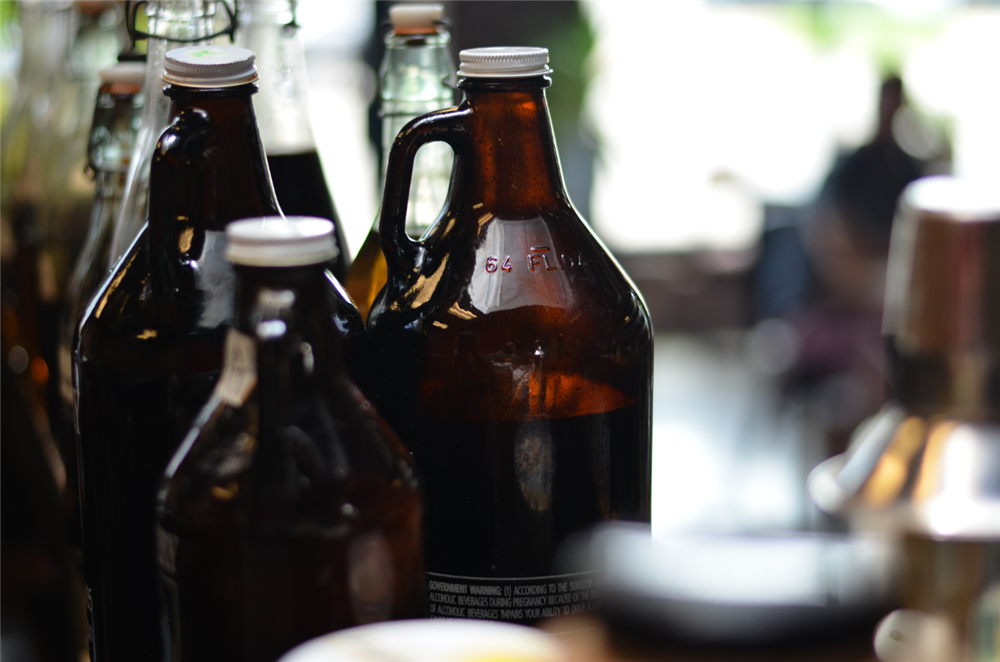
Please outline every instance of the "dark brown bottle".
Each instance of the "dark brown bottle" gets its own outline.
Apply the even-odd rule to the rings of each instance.
[[[88,306],[79,330],[76,361],[77,416],[85,565],[93,662],[162,661],[165,657],[165,627],[155,549],[155,495],[167,463],[211,392],[222,366],[224,339],[232,321],[235,278],[230,264],[224,260],[224,227],[234,219],[278,214],[251,101],[256,76],[252,51],[222,47],[190,47],[167,54],[164,92],[171,100],[171,123],[158,140],[151,165],[148,223]],[[191,51],[199,53],[201,65],[189,65]]]
[[[176,661],[273,661],[295,645],[326,632],[369,622],[423,615],[423,572],[421,498],[410,455],[350,380],[343,364],[341,342],[332,322],[330,293],[323,264],[336,254],[332,222],[318,219],[256,219],[237,222],[226,229],[237,276],[236,318],[227,342],[226,358],[220,382],[168,468],[159,499],[160,564],[171,605],[172,629],[178,643]]]
[[[591,608],[597,595],[591,574],[554,577],[557,545],[570,533],[606,519],[650,521],[650,481],[652,328],[641,297],[574,208],[565,191],[543,90],[550,84],[546,49],[477,49],[461,53],[460,87],[466,95],[461,106],[420,117],[402,129],[391,152],[383,201],[380,231],[388,266],[388,282],[368,317],[371,379],[364,385],[380,411],[414,455],[425,489],[426,559],[431,615],[527,622]],[[456,154],[450,197],[437,227],[421,242],[410,241],[404,231],[408,185],[415,151],[434,139],[448,142]]]

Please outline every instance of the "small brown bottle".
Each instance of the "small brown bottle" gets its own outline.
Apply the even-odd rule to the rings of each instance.
[[[257,88],[253,52],[229,47],[191,47],[172,51],[166,56],[165,93],[171,100],[171,123],[157,142],[151,165],[148,223],[88,305],[77,336],[75,381],[85,571],[93,662],[163,662],[166,622],[161,605],[155,538],[155,496],[166,465],[211,392],[221,370],[224,341],[232,319],[235,276],[223,254],[225,225],[238,218],[279,214],[257,128],[251,98]]]
[[[224,370],[216,389],[167,470],[159,500],[161,569],[171,604],[172,627],[177,643],[175,659],[185,662],[273,661],[292,647],[320,634],[363,623],[423,615],[423,573],[421,497],[409,454],[350,380],[341,359],[341,341],[333,324],[323,265],[336,255],[332,223],[325,219],[247,219],[228,226],[229,256],[237,271],[236,319],[228,338]]]
[[[591,608],[597,595],[591,575],[555,578],[558,545],[568,534],[607,519],[650,521],[650,482],[652,326],[640,295],[573,207],[566,194],[544,94],[549,83],[546,48],[505,48],[462,51],[459,87],[466,95],[461,106],[419,117],[401,130],[390,155],[379,229],[388,267],[388,282],[368,317],[370,380],[362,385],[414,456],[425,488],[426,555],[430,615],[528,622]],[[456,157],[449,200],[435,228],[419,243],[407,238],[404,227],[410,173],[417,148],[430,141],[446,141]],[[458,602],[455,595],[477,596],[473,602]]]

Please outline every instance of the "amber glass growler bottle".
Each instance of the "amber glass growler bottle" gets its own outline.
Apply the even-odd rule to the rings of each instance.
[[[221,380],[167,469],[159,501],[160,561],[181,662],[272,662],[296,644],[330,631],[367,622],[422,616],[424,607],[421,499],[410,455],[349,378],[343,364],[341,342],[332,324],[330,292],[324,267],[336,254],[332,223],[324,219],[294,218],[241,220],[227,227],[228,253],[237,273],[236,315],[228,339]]]
[[[235,278],[230,264],[224,260],[224,227],[235,219],[279,213],[269,176],[251,102],[256,76],[253,53],[243,48],[202,46],[177,49],[167,54],[164,92],[171,100],[171,123],[158,140],[151,167],[148,224],[92,299],[83,316],[76,346],[77,427],[80,456],[84,555],[93,662],[163,661],[165,629],[155,547],[155,495],[167,463],[208,397],[221,370],[225,337],[232,320]]]
[[[598,595],[590,574],[555,577],[557,546],[569,533],[607,519],[650,521],[650,473],[652,329],[645,305],[634,287],[573,207],[565,191],[544,93],[549,83],[546,48],[503,48],[462,51],[459,78],[466,97],[460,106],[420,117],[402,129],[391,152],[383,201],[380,230],[389,278],[368,319],[372,379],[366,385],[376,405],[414,455],[425,489],[426,556],[430,615],[530,622],[548,616],[587,610]],[[450,196],[437,227],[418,243],[403,232],[408,185],[414,154],[423,143],[436,140],[449,142],[456,156]]]

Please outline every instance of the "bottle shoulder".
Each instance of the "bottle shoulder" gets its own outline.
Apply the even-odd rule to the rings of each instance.
[[[79,350],[82,363],[105,369],[132,373],[155,372],[180,373],[217,371],[221,364],[221,355],[225,334],[232,321],[233,276],[230,264],[213,259],[178,267],[183,273],[174,273],[168,283],[154,283],[162,274],[156,273],[157,259],[141,236],[97,289],[81,320]]]
[[[477,218],[469,219],[466,212],[453,221],[446,215],[420,248],[416,271],[410,278],[401,278],[386,293],[369,319],[369,332],[375,335],[404,325],[412,330],[422,326],[451,327],[501,326],[520,318],[534,325],[567,328],[580,325],[610,330],[622,326],[650,326],[648,312],[634,285],[589,227],[572,209],[540,210],[526,218],[504,218],[482,207]],[[464,230],[449,231],[448,224],[465,226]]]

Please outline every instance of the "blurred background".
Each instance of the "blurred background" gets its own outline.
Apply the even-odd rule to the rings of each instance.
[[[920,175],[951,172],[1000,179],[1000,6],[995,2],[625,2],[444,2],[456,49],[494,45],[547,45],[555,72],[548,95],[570,197],[644,293],[657,333],[654,438],[654,530],[763,530],[820,527],[805,494],[805,474],[821,460],[844,449],[851,431],[884,402],[881,304],[889,231],[899,192]],[[376,37],[392,3],[302,1],[299,8],[309,63],[314,125],[327,176],[352,250],[359,248],[378,206],[379,128],[374,111],[381,44]]]
[[[1000,2],[914,0],[781,2],[608,1],[588,2],[443,2],[456,48],[534,44],[549,47],[554,75],[548,98],[570,197],[643,293],[655,325],[653,533],[663,540],[680,533],[721,535],[843,531],[846,525],[820,514],[806,494],[806,476],[819,462],[845,449],[853,429],[879,409],[887,395],[881,312],[889,233],[898,195],[907,183],[925,174],[954,173],[1000,180]],[[312,127],[350,251],[359,250],[379,203],[381,125],[377,115],[377,69],[389,2],[299,0],[297,17],[306,46]],[[80,97],[90,103],[97,88],[96,72],[128,44],[116,3],[79,2],[81,49],[72,54]],[[7,458],[20,450],[6,441],[13,422],[4,388],[3,535],[4,569],[27,553],[17,544],[30,526],[16,480],[22,465],[43,473],[54,464],[45,438],[13,465]],[[0,122],[6,122],[17,93],[21,58],[20,3],[1,0],[0,13]],[[63,571],[37,565],[21,581],[4,571],[3,659],[57,659],[9,635],[13,603]],[[11,356],[4,359],[4,385],[28,369]]]

